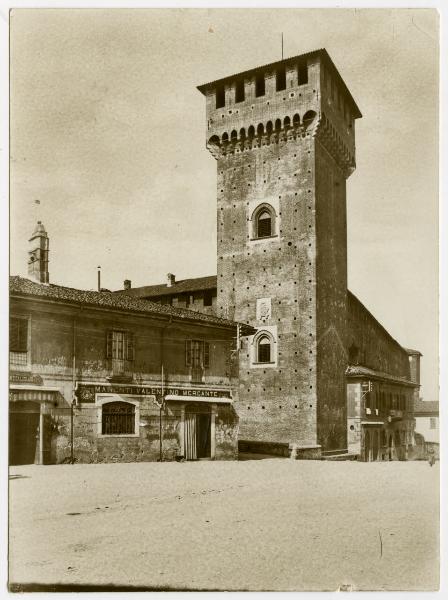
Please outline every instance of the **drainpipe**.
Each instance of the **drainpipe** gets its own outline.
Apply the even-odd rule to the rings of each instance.
[[[70,464],[74,464],[75,461],[74,456],[74,411],[75,397],[76,375],[76,320],[74,317],[73,322],[73,338],[72,361],[72,399],[70,407]]]
[[[161,403],[159,409],[159,461],[163,463],[163,439],[162,416],[162,411],[164,407],[164,378],[165,380],[164,371],[164,337],[165,331],[172,323],[172,317],[170,316],[168,324],[162,329],[161,334]]]
[[[161,371],[161,402],[159,410],[159,461],[163,463],[163,441],[162,418],[162,410],[164,403],[164,368],[162,362]]]

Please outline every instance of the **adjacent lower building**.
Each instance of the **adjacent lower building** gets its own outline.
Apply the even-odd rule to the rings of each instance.
[[[439,458],[439,402],[435,401],[426,401],[419,398],[414,400],[415,436],[416,444],[418,448],[417,455],[418,458],[426,458],[429,449],[433,449],[436,458]]]
[[[10,347],[9,464],[49,464],[67,462],[99,462],[168,460],[233,459],[237,458],[239,418],[235,408],[238,392],[238,363],[235,350],[237,325],[226,319],[101,292],[84,291],[12,276],[10,282]],[[239,335],[247,334],[251,329],[241,325]]]

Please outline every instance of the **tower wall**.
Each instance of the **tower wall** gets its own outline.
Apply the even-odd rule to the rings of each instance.
[[[276,355],[272,365],[253,364],[253,338],[246,340],[240,354],[240,399],[237,409],[240,419],[240,438],[244,440],[305,445],[316,445],[316,394],[315,243],[315,214],[312,190],[313,172],[313,141],[311,137],[295,137],[291,131],[289,139],[270,143],[265,139],[256,147],[248,151],[227,154],[218,160],[218,314],[273,332],[277,345]],[[251,240],[251,215],[261,200],[275,206],[277,214],[277,235],[263,240]],[[257,318],[257,300],[270,298],[271,310],[268,319]]]
[[[347,236],[346,213],[346,183],[344,174],[333,157],[317,138],[315,145],[315,193],[316,215],[316,275],[317,353],[317,436],[320,444],[326,451],[347,449],[346,391],[345,372],[348,363],[346,351],[347,313]]]

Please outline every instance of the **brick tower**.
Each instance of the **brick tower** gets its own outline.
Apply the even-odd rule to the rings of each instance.
[[[258,329],[256,335],[244,342],[240,352],[240,386],[237,410],[240,417],[240,444],[249,450],[287,453],[291,451],[299,458],[314,457],[326,452],[343,452],[347,447],[345,374],[346,364],[347,243],[346,238],[346,180],[355,168],[355,145],[354,120],[362,115],[327,52],[322,49],[251,70],[203,85],[198,88],[206,97],[207,125],[207,147],[217,161],[217,305],[218,315],[249,323]]]
[[[38,221],[34,231],[29,241],[30,246],[28,264],[28,275],[39,283],[49,283],[49,274],[48,270],[49,254],[49,239],[44,226],[41,221]]]

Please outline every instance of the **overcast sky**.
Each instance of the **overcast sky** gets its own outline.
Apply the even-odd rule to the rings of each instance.
[[[428,10],[246,10],[14,10],[11,17],[11,274],[26,274],[28,240],[37,220],[42,220],[50,236],[50,281],[67,286],[96,289],[96,265],[102,265],[102,286],[118,290],[126,277],[135,286],[162,282],[170,271],[179,279],[216,273],[216,162],[205,148],[205,102],[196,85],[281,59],[281,31],[284,35],[285,58],[325,46],[364,115],[356,124],[357,170],[348,181],[348,286],[401,344],[422,351],[422,395],[429,400],[438,399],[437,381],[438,179],[438,31],[437,12]]]

